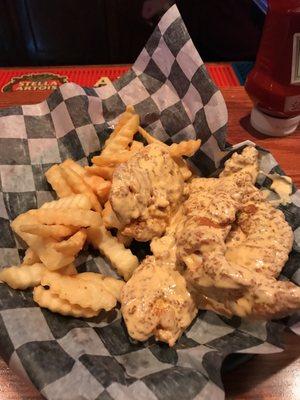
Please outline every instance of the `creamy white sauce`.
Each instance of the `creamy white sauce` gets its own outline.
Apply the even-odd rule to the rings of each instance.
[[[291,199],[290,196],[292,193],[292,180],[290,177],[286,176],[282,176],[278,174],[274,174],[270,175],[269,173],[268,177],[273,181],[271,187],[270,185],[270,189],[271,189],[278,194],[280,198],[280,202],[282,205],[286,205],[291,203]]]

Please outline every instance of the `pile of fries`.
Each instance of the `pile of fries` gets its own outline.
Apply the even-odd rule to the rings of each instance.
[[[58,165],[53,165],[44,175],[59,199],[44,204],[38,209],[29,211],[18,216],[11,224],[13,230],[28,246],[22,264],[18,266],[11,266],[0,271],[0,280],[14,289],[22,289],[33,288],[33,299],[41,306],[64,315],[89,318],[97,315],[103,310],[109,311],[115,306],[120,297],[121,290],[125,282],[123,280],[105,276],[99,273],[77,273],[73,262],[85,245],[91,245],[107,258],[111,265],[126,282],[138,265],[138,260],[128,247],[132,240],[118,232],[115,236],[110,232],[111,228],[120,229],[120,224],[109,203],[109,194],[115,168],[120,164],[127,161],[144,147],[144,143],[134,140],[135,133],[140,133],[148,143],[158,142],[168,150],[181,169],[186,179],[192,175],[181,155],[190,156],[200,147],[200,140],[192,140],[167,146],[150,135],[140,126],[140,119],[130,105],[120,117],[114,130],[108,138],[100,155],[93,157],[91,166],[82,166],[70,159]]]

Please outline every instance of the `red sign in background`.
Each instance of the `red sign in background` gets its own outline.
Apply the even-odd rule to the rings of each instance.
[[[52,90],[64,82],[73,82],[83,86],[90,87],[105,84],[107,78],[111,80],[116,79],[128,70],[131,66],[95,66],[77,67],[59,67],[27,68],[20,69],[14,68],[0,68],[0,91],[5,92],[25,91],[32,90],[36,91],[45,90]],[[240,84],[234,70],[230,64],[207,64],[207,68],[212,78],[219,87],[239,86]]]

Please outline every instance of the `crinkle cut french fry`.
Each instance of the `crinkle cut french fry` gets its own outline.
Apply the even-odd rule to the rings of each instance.
[[[14,289],[18,289],[23,290],[40,285],[41,278],[46,269],[42,263],[36,263],[31,265],[27,265],[23,264],[19,266],[13,266],[0,270],[0,281],[5,282],[9,286]]]
[[[69,226],[59,225],[53,225],[31,224],[27,224],[25,225],[21,225],[20,228],[23,232],[38,235],[38,236],[47,238],[51,237],[54,239],[60,239],[73,235],[78,229],[79,228]]]
[[[75,161],[71,159],[67,159],[61,164],[60,165],[61,168],[63,166],[71,169],[75,172],[82,177],[84,177],[86,172],[84,168],[85,167],[83,167],[75,162]]]
[[[135,112],[134,113],[134,108],[131,106],[127,106],[126,111],[120,115],[120,116],[114,130],[106,141],[104,146],[108,146],[114,138],[119,132],[120,130],[127,122],[132,116]]]
[[[107,180],[112,180],[114,169],[114,167],[112,166],[101,166],[91,165],[93,166],[88,166],[84,167],[88,174],[93,175],[97,175]]]
[[[32,216],[37,218],[40,223],[48,225],[52,225],[56,224],[67,225],[82,227],[97,226],[102,223],[102,219],[100,214],[94,211],[88,210],[83,210],[79,209],[74,211],[74,209],[60,209],[56,210],[48,209],[39,209],[35,210],[30,210],[29,212]]]
[[[90,200],[92,205],[92,209],[99,212],[101,208],[100,204],[96,196],[90,187],[90,186],[85,183],[82,177],[75,172],[75,171],[70,168],[69,168],[62,164],[60,167],[63,175],[68,183],[72,188],[72,190],[76,193],[80,194],[78,193],[84,194],[88,196]]]
[[[119,151],[128,148],[128,146],[132,141],[134,136],[138,129],[139,123],[140,120],[138,115],[137,114],[133,114],[126,122],[121,128],[117,134],[107,146],[106,145],[103,151],[105,153],[109,148],[109,152],[114,149],[114,150]]]
[[[70,256],[74,256],[79,253],[79,252],[83,247],[87,237],[85,230],[80,230],[68,239],[60,242],[54,243],[52,246],[54,249],[62,253]]]
[[[190,157],[194,155],[195,153],[199,148],[201,144],[200,138],[196,140],[181,141],[180,143],[173,143],[169,148],[170,155],[173,157],[177,157],[186,156]]]
[[[98,197],[101,202],[105,202],[110,190],[111,182],[105,180],[101,177],[97,175],[92,175],[87,172],[84,168],[72,160],[68,159],[63,162],[62,166],[72,169],[76,173],[81,176],[84,181]]]
[[[73,195],[56,200],[49,202],[44,203],[41,207],[43,209],[67,209],[72,208],[77,209],[77,208],[86,210],[90,210],[92,206],[90,200],[88,196],[84,194],[73,194]]]
[[[148,144],[153,143],[159,143],[171,153],[169,154],[173,157],[177,157],[186,156],[191,157],[199,148],[201,144],[201,143],[200,139],[194,140],[183,141],[179,143],[174,143],[170,146],[169,146],[155,138],[151,135],[144,129],[140,126],[138,128],[139,133],[147,140]]]
[[[97,195],[103,204],[107,201],[110,192],[111,186],[111,182],[109,181],[103,180],[103,182],[101,183],[99,182],[97,186],[97,188],[95,188],[95,191]],[[96,176],[94,176],[92,177],[95,185],[96,183]]]
[[[138,128],[138,132],[142,135],[147,142],[148,144],[155,143],[156,143],[160,144],[167,149],[170,147],[161,141],[157,139],[150,134],[143,128],[140,125]]]
[[[45,175],[48,182],[52,187],[55,191],[58,197],[65,197],[74,194],[73,190],[72,189],[64,178],[58,165],[53,165],[51,168],[46,171]]]
[[[98,156],[94,156],[92,160],[92,162],[98,165],[99,166],[112,165],[116,165],[121,163],[126,162],[131,159],[132,156],[138,152],[144,147],[142,143],[141,142],[133,141],[133,143],[130,149],[131,150],[125,150],[118,152],[116,152],[116,154],[111,153],[105,154],[102,153]]]
[[[25,255],[22,263],[26,265],[31,265],[36,263],[40,263],[40,260],[37,254],[30,248],[28,248],[25,253]]]
[[[97,227],[87,228],[88,239],[93,245],[96,248],[109,260],[114,268],[115,268],[119,275],[123,276],[126,281],[130,278],[133,272],[138,265],[138,261],[137,257],[133,255],[130,249],[126,249],[122,243],[120,243],[116,237],[112,236],[110,232],[106,230],[104,226]]]
[[[71,304],[77,305],[83,308],[89,308],[95,311],[104,310],[108,311],[115,307],[117,300],[110,292],[106,290],[102,282],[95,280],[86,280],[80,279],[80,274],[72,276],[63,276],[53,272],[46,272],[43,276],[41,282],[41,286],[49,286],[52,293],[58,295],[60,299],[65,300]]]
[[[103,204],[107,199],[110,191],[111,186],[111,182],[105,180],[101,177],[96,175],[90,175],[87,173],[84,179],[85,179],[86,183],[91,187],[94,192],[98,197]]]
[[[117,135],[111,140],[107,146],[105,146],[100,156],[93,157],[92,162],[97,165],[110,165],[114,163],[111,161],[107,161],[111,158],[115,159],[116,155],[122,159],[122,151],[123,153],[123,158],[127,157],[126,155],[126,151],[129,145],[132,141],[134,136],[138,129],[139,121],[139,115],[132,115],[128,121],[123,125]],[[123,160],[118,162],[124,162]]]
[[[72,225],[67,222],[73,222],[77,218],[76,222],[84,221],[82,223],[88,223],[88,218],[93,224],[93,220],[99,223],[101,222],[101,215],[95,212],[88,210],[78,210],[75,212],[71,209],[67,210],[41,209],[37,210],[32,210],[18,216],[11,224],[12,228],[27,244],[34,251],[45,266],[50,270],[57,270],[73,262],[74,260],[74,256],[70,256],[62,253],[54,249],[52,246],[55,242],[55,239],[44,238],[28,233],[22,232],[20,227],[28,223],[34,223],[39,219],[40,213],[47,221],[47,223],[57,223],[61,216],[63,220],[63,225]],[[45,221],[39,221],[43,223]]]
[[[76,305],[72,305],[65,300],[61,299],[50,291],[41,286],[38,286],[34,288],[33,294],[33,298],[36,303],[41,307],[49,309],[50,311],[58,313],[62,315],[69,316],[77,317],[90,318],[97,316],[100,312],[89,309],[85,309],[80,307]]]
[[[73,262],[74,257],[70,257],[65,255],[58,252],[50,246],[51,243],[55,243],[54,239],[44,238],[28,233],[21,231],[20,227],[28,223],[33,223],[36,221],[35,217],[30,214],[32,212],[42,211],[43,212],[58,212],[58,210],[32,210],[24,214],[19,215],[11,224],[12,229],[18,234],[37,255],[41,261],[48,269],[53,270],[59,269]],[[84,211],[87,212],[92,212],[90,211]]]
[[[125,283],[123,280],[116,279],[110,276],[106,276],[99,273],[90,272],[86,272],[78,275],[79,278],[86,281],[98,282],[104,286],[106,290],[112,294],[118,301],[120,301],[121,293],[121,291]]]
[[[92,157],[92,162],[98,166],[113,165],[115,166],[121,163],[127,162],[133,155],[135,153],[128,151],[123,150],[125,151],[119,152],[109,153],[105,154],[101,153],[101,155]]]
[[[74,256],[70,256],[62,253],[52,248],[49,244],[38,237],[34,235],[30,235],[35,237],[28,241],[28,243],[38,255],[43,264],[50,270],[57,270],[62,268],[69,264],[71,264],[74,260]]]

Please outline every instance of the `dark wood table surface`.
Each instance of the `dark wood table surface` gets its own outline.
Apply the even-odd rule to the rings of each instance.
[[[231,372],[224,375],[224,383],[227,399],[246,400],[270,399],[275,400],[300,400],[300,338],[288,330],[284,337],[286,347],[283,352],[269,355],[258,355]],[[290,176],[300,188],[300,129],[290,136],[283,138],[274,138],[263,136],[252,129],[249,123],[249,113],[252,106],[249,98],[242,87],[234,87],[222,89],[228,108],[229,118],[228,141],[233,144],[246,140],[251,140],[271,151],[286,173]],[[5,363],[0,358],[0,400],[37,400],[42,398],[35,389],[30,386],[8,369]],[[17,92],[15,93],[0,93],[0,107],[6,107],[19,104],[32,104],[43,100],[50,92]]]

